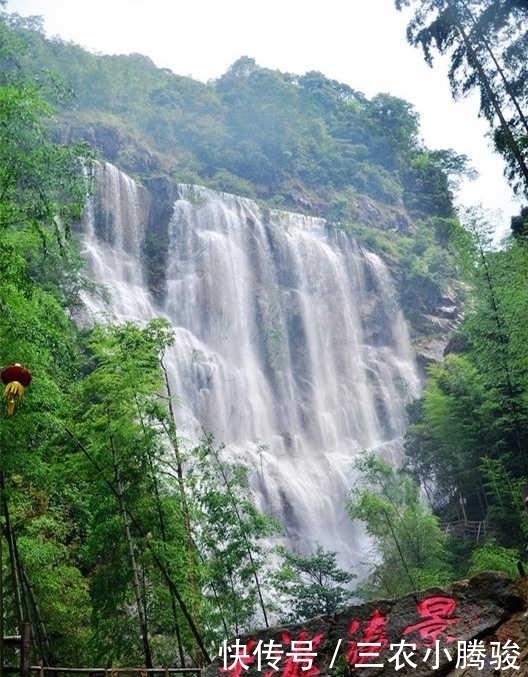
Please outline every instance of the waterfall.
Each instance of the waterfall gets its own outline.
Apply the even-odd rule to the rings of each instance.
[[[363,536],[346,515],[344,501],[353,477],[353,459],[361,450],[372,449],[396,461],[405,424],[405,404],[419,394],[420,384],[407,329],[388,270],[378,255],[364,250],[349,233],[330,228],[324,220],[261,207],[251,200],[191,185],[180,185],[168,231],[165,301],[157,306],[146,288],[141,252],[147,226],[148,202],[144,189],[110,165],[99,171],[97,198],[85,215],[82,237],[83,251],[95,281],[107,285],[109,302],[106,306],[94,297],[85,299],[91,316],[143,322],[160,315],[170,320],[177,339],[166,360],[178,402],[178,423],[182,436],[193,441],[204,431],[213,433],[217,441],[225,444],[226,457],[246,462],[253,471],[252,482],[259,506],[284,523],[291,547],[309,553],[318,542],[326,549],[339,551],[341,563],[356,563]]]

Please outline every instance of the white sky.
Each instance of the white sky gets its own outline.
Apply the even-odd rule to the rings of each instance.
[[[31,0],[8,0],[6,10],[24,15],[42,15],[47,35],[60,37],[102,54],[137,53],[148,55],[156,65],[205,81],[218,77],[240,56],[252,56],[260,66],[298,74],[316,70],[370,96],[383,91],[411,102],[420,114],[422,137],[429,148],[451,148],[470,157],[481,176],[475,183],[464,188],[461,198],[465,204],[480,204],[493,211],[500,210],[496,220],[501,231],[508,231],[510,216],[519,210],[502,175],[503,162],[491,152],[486,136],[487,124],[478,118],[476,101],[453,102],[444,70],[439,66],[431,69],[424,62],[420,51],[407,45],[405,35],[405,17],[394,9],[394,0],[189,0]]]

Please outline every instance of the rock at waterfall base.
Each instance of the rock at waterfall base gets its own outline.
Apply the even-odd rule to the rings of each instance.
[[[301,624],[270,628],[237,638],[226,639],[213,663],[204,670],[203,677],[313,677],[331,675],[338,677],[373,677],[388,675],[488,677],[495,675],[526,677],[528,672],[528,577],[515,582],[496,572],[485,572],[470,579],[441,588],[434,588],[393,600],[384,600],[348,607],[335,615],[318,617]]]

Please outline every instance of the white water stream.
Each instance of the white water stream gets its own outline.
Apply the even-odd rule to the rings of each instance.
[[[108,286],[109,306],[92,296],[85,301],[92,317],[143,322],[162,315],[173,324],[177,342],[167,358],[177,405],[180,433],[188,440],[196,439],[204,429],[226,445],[226,454],[251,465],[258,504],[284,522],[291,546],[308,553],[319,543],[327,549],[339,551],[342,564],[358,562],[362,536],[343,510],[345,497],[353,475],[351,467],[355,456],[363,449],[375,449],[389,456],[398,454],[405,425],[404,405],[419,394],[420,383],[407,330],[387,269],[379,257],[360,248],[353,238],[342,232],[330,231],[323,220],[285,212],[263,210],[251,200],[194,186],[181,186],[169,227],[169,247],[166,270],[167,293],[164,305],[156,307],[146,287],[141,254],[148,216],[147,191],[109,164],[97,172],[98,196],[86,210],[82,238],[84,253],[95,281]]]

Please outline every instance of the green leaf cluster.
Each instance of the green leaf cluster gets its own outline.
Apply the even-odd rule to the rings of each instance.
[[[38,83],[23,73],[18,58],[23,49],[12,33],[0,21],[0,59],[3,65],[0,87],[0,364],[22,362],[33,372],[33,381],[22,400],[17,402],[15,416],[7,417],[3,401],[0,416],[0,463],[3,547],[10,555],[3,557],[0,576],[5,594],[2,628],[5,634],[14,634],[24,618],[31,620],[38,652],[49,659],[80,660],[87,643],[90,609],[88,585],[72,558],[74,528],[66,499],[61,490],[61,462],[63,454],[61,427],[68,412],[67,392],[78,367],[77,333],[70,316],[83,283],[80,273],[80,258],[70,235],[71,222],[80,214],[88,189],[82,171],[81,148],[54,143],[46,125],[52,112]]]
[[[350,492],[348,510],[351,518],[362,521],[374,547],[369,553],[369,561],[362,563],[368,567],[368,574],[359,589],[363,596],[369,598],[384,596],[393,597],[447,582],[453,577],[446,537],[441,529],[437,519],[427,507],[420,494],[420,487],[406,472],[397,469],[373,454],[364,454],[355,464],[358,477]]]
[[[202,588],[204,592],[205,613],[211,633],[211,640],[218,644],[226,636],[239,634],[243,630],[267,622],[267,605],[263,598],[263,590],[267,580],[269,548],[264,547],[264,540],[278,533],[281,529],[275,521],[257,510],[251,497],[249,482],[249,470],[245,465],[226,463],[221,456],[222,449],[217,447],[212,436],[206,436],[198,447],[193,448],[189,460],[188,480],[191,510],[191,518],[197,525],[194,541],[202,563],[200,575]]]
[[[301,622],[322,614],[329,615],[334,614],[350,600],[353,594],[350,585],[355,575],[338,567],[337,562],[337,553],[325,550],[318,544],[314,553],[307,555],[291,552],[283,548],[278,549],[282,560],[282,565],[273,578],[275,586],[281,602],[282,611],[281,615],[283,622]]]
[[[406,30],[409,43],[421,48],[426,62],[431,66],[436,52],[449,58],[448,77],[454,97],[461,97],[474,90],[478,90],[481,114],[488,122],[493,134],[496,150],[502,154],[507,164],[506,174],[514,190],[528,195],[528,167],[526,159],[528,120],[525,113],[528,102],[525,67],[528,50],[528,41],[524,26],[528,12],[524,2],[483,2],[479,0],[395,0],[396,8],[409,7],[413,10]]]
[[[523,550],[528,529],[523,503],[522,487],[528,478],[527,434],[528,410],[527,334],[524,318],[528,310],[526,249],[521,238],[513,238],[500,250],[489,248],[481,216],[470,212],[466,225],[469,235],[460,254],[468,285],[468,305],[465,317],[450,345],[450,352],[443,363],[431,367],[422,399],[411,406],[406,448],[409,470],[427,487],[436,512],[446,524],[480,522],[489,540],[488,544],[475,543],[474,537],[466,533],[466,549],[458,554],[458,573],[465,574],[470,563],[471,550],[476,546],[500,553],[500,548]]]
[[[65,111],[62,117],[69,134],[85,139],[83,127],[91,129],[90,138],[109,160],[139,178],[155,173],[185,182],[203,183],[214,188],[260,198],[279,205],[326,216],[335,200],[345,200],[348,219],[354,210],[354,198],[362,193],[388,205],[405,206],[415,216],[453,216],[450,175],[466,171],[462,157],[458,163],[445,162],[445,152],[454,156],[452,151],[427,151],[420,140],[418,115],[407,101],[382,93],[369,100],[361,93],[314,70],[301,76],[259,67],[251,57],[241,56],[219,79],[204,84],[157,67],[146,57],[136,54],[125,56],[93,55],[73,44],[56,39],[46,40],[37,26],[15,15],[8,17],[8,24],[26,45],[25,67],[33,71],[37,63],[41,80],[50,70],[60,72],[74,93],[76,104],[75,116]]]

